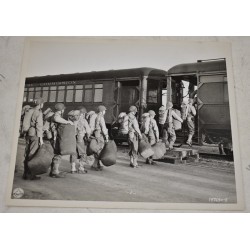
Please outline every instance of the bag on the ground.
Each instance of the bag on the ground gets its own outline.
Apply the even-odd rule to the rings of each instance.
[[[175,130],[181,130],[182,128],[182,123],[178,120],[173,117],[173,125]],[[180,118],[181,116],[181,112],[179,110],[175,109],[173,110]]]
[[[76,154],[76,143],[75,130],[75,126],[70,124],[60,124],[60,125],[58,128],[58,132],[57,137],[58,135],[60,154],[63,155],[71,155]]]
[[[38,175],[42,174],[47,173],[49,168],[50,168],[51,164],[54,154],[53,149],[50,143],[44,143],[38,150],[37,152],[28,163],[28,166],[30,171],[32,175]]]
[[[139,144],[138,151],[142,157],[146,159],[147,158],[153,155],[154,153],[154,152],[151,147],[150,142],[149,144],[148,140],[145,135],[143,135],[141,141],[140,139]]]
[[[153,159],[161,159],[163,157],[166,152],[166,147],[164,143],[160,142],[157,143],[152,146],[152,150],[154,151]]]
[[[34,112],[34,109],[32,108],[27,110],[26,110],[24,114],[22,126],[22,132],[27,132],[31,126],[31,119]]]
[[[116,163],[117,155],[117,147],[114,141],[112,140],[111,140],[107,142],[109,143],[105,143],[105,145],[101,153],[99,158],[105,167],[106,166],[111,166],[115,164]]]

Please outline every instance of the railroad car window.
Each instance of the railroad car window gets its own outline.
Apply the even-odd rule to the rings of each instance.
[[[92,98],[93,90],[91,89],[85,89],[84,102],[92,102]]]
[[[42,96],[41,91],[41,87],[36,87],[35,90],[35,99],[41,97]]]
[[[73,85],[69,85],[68,87],[67,85],[66,98],[66,102],[73,102],[74,87]]]
[[[43,92],[42,97],[43,95],[43,99],[46,103],[48,100],[48,93],[49,87],[43,87]]]
[[[94,102],[102,102],[103,94],[103,84],[96,84],[95,87],[94,98]]]
[[[56,100],[56,87],[55,86],[51,86],[50,89],[50,93],[49,102],[55,102]]]
[[[158,99],[157,96],[158,98],[158,82],[154,81],[150,81],[149,83],[148,81],[148,87],[147,102],[150,103],[157,103]]]
[[[75,102],[82,102],[83,92],[83,85],[76,85],[75,98]]]
[[[31,102],[34,100],[34,88],[29,88],[28,101]]]
[[[58,93],[57,102],[64,102],[65,92],[65,86],[59,86],[58,89]]]

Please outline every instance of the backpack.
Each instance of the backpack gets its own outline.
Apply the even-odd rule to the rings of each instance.
[[[88,118],[86,119],[92,132],[95,130],[96,126],[96,121],[97,115],[94,111],[93,113],[88,114]]]
[[[31,126],[31,119],[34,112],[34,109],[32,108],[27,110],[26,110],[24,114],[22,127],[22,131],[24,132],[28,132],[28,131]]]
[[[129,119],[128,115],[124,112],[123,112],[119,114],[118,119],[119,127],[119,131],[120,133],[126,135],[124,134],[128,134],[129,128]]]

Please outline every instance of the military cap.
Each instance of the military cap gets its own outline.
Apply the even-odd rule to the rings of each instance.
[[[137,107],[135,106],[130,106],[129,111],[132,112],[137,112]]]
[[[55,110],[58,111],[63,111],[61,110],[65,109],[65,105],[62,103],[57,103],[55,106]]]
[[[150,110],[148,112],[150,116],[155,116],[156,115],[155,112],[156,111]]]
[[[101,105],[99,107],[98,105],[97,111],[100,112],[107,110],[105,106]]]

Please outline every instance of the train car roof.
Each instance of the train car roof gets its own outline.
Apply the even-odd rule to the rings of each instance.
[[[118,70],[98,71],[87,72],[83,73],[63,74],[55,75],[51,75],[35,77],[30,77],[26,78],[26,83],[35,83],[50,82],[65,81],[86,80],[110,79],[116,78],[146,76],[164,76],[168,73],[167,72],[163,70],[152,68],[145,67],[141,68],[123,69]]]
[[[174,74],[191,73],[203,72],[222,71],[226,71],[226,61],[224,60],[220,60],[216,61],[211,61],[192,63],[180,64],[173,67],[168,70],[168,75]]]

